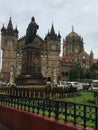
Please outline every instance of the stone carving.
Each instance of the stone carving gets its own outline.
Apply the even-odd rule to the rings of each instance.
[[[26,42],[25,40],[26,44],[33,43],[35,37],[37,32],[37,29],[40,27],[36,24],[35,19],[33,16],[30,23],[28,26],[26,33]]]

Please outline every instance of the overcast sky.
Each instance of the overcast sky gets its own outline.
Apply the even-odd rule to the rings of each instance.
[[[0,26],[1,28],[4,22],[5,27],[7,26],[10,16],[12,17],[13,27],[15,28],[17,24],[17,27],[19,31],[19,38],[25,35],[26,33],[26,29],[31,20],[31,17],[34,16],[36,21],[39,26],[39,29],[37,33],[40,37],[44,38],[48,31],[51,27],[52,23],[54,24],[54,28],[56,33],[60,32],[63,40],[72,30],[72,26],[74,26],[74,31],[83,37],[84,41],[84,43],[85,51],[89,54],[91,50],[92,49],[94,53],[94,58],[98,58],[98,0],[0,0]]]

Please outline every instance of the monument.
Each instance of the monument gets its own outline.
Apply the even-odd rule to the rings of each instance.
[[[30,24],[29,24],[27,29],[26,32],[25,45],[23,49],[22,64],[21,74],[16,78],[16,84],[21,85],[25,85],[40,84],[45,84],[45,79],[43,77],[41,70],[41,50],[39,46],[34,42],[34,40],[36,36],[37,30],[40,27],[36,24],[35,19],[36,18],[32,17]]]
[[[37,31],[38,28],[39,30],[39,26],[36,24],[35,19],[33,16],[30,23],[28,26],[26,34],[26,38],[25,43],[28,44],[35,42],[34,41],[34,39],[36,35]]]

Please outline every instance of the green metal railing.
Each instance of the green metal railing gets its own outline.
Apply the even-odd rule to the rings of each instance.
[[[60,119],[65,121],[66,122],[73,122],[74,124],[78,124],[82,125],[86,128],[87,127],[91,127],[95,129],[96,130],[98,130],[98,106],[92,106],[84,104],[80,104],[71,102],[55,100],[46,99],[42,98],[30,98],[22,97],[22,98],[10,96],[2,95],[0,95],[0,104],[1,104],[13,107],[19,109],[32,112],[35,113],[45,115],[51,117],[53,117],[58,120]]]

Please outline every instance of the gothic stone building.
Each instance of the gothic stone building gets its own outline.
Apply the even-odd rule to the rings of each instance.
[[[60,68],[61,72],[60,71],[61,75],[61,79],[66,80],[68,80],[69,74],[70,69],[72,68],[73,64],[79,62],[82,68],[85,70],[89,69],[93,63],[93,53],[91,50],[90,54],[87,54],[84,48],[84,45],[83,38],[80,37],[82,36],[80,36],[75,32],[74,31],[73,26],[72,28],[72,32],[67,35],[66,37],[63,41],[63,57],[61,57],[61,63],[60,61],[61,70]]]
[[[22,49],[24,48],[25,42],[25,36],[19,39],[18,38],[18,32],[17,28],[15,29],[13,29],[13,26],[11,18],[10,17],[7,28],[4,27],[4,24],[1,30],[1,40],[2,58],[2,69],[1,71],[3,75],[3,81],[8,83],[10,80],[10,70],[13,65],[14,67],[14,75],[16,78],[19,74],[20,76],[21,68],[22,64],[25,64],[23,60],[22,59]],[[42,72],[43,76],[50,80],[53,79],[55,84],[57,82],[56,80],[59,74],[59,63],[60,45],[60,34],[57,35],[55,32],[53,25],[52,25],[51,29],[46,36],[44,40],[37,35],[36,36],[34,40],[34,43],[38,45],[40,47],[41,51],[41,60]]]
[[[93,58],[93,52],[89,53],[91,54],[89,56],[85,51],[84,47],[83,40],[77,33],[76,34],[72,28],[72,32],[63,40],[63,57],[60,57],[61,38],[60,33],[56,34],[52,23],[52,26],[50,30],[46,36],[45,35],[45,39],[43,39],[37,35],[36,36],[34,40],[35,43],[40,47],[41,51],[41,64],[42,72],[43,76],[47,78],[47,80],[49,80],[53,79],[53,83],[57,83],[57,80],[68,80],[68,78],[69,72],[74,62],[80,61],[82,67],[84,67],[87,69],[89,69],[91,64],[92,64]],[[25,36],[19,39],[18,36],[18,32],[17,28],[13,29],[13,26],[11,18],[10,17],[7,28],[3,26],[1,29],[1,40],[2,58],[2,68],[1,72],[3,76],[3,81],[8,83],[10,80],[10,70],[13,65],[14,69],[14,77],[17,77],[19,74],[20,76],[21,68],[22,64],[25,64],[25,61],[22,60],[22,50],[24,46],[25,42]]]

